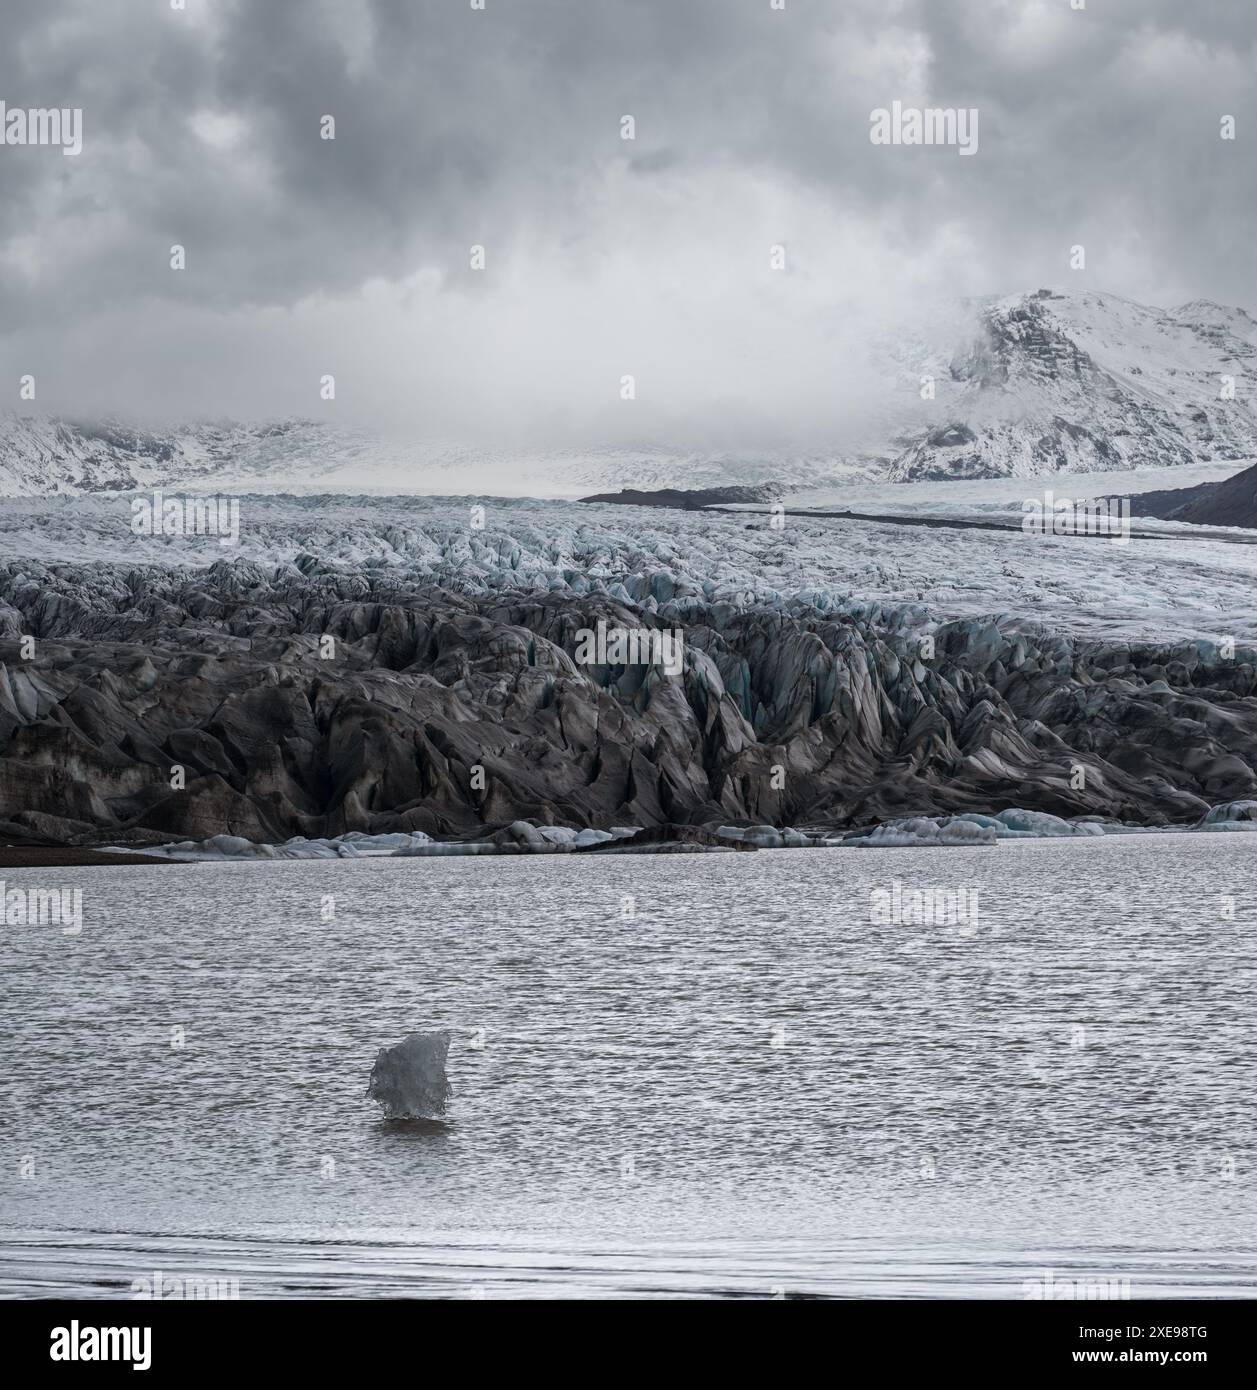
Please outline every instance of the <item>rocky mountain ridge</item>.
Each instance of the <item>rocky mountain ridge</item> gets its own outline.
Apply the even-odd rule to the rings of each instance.
[[[897,481],[1087,473],[1257,457],[1257,400],[1249,383],[1257,351],[1257,323],[1243,311],[1199,301],[1165,312],[1096,291],[1068,296],[1043,290],[982,305],[978,333],[969,348],[954,355],[937,386],[938,421],[918,431],[889,465],[888,476]]]

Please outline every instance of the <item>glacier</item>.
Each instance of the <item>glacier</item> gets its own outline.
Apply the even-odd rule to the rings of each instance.
[[[471,527],[473,498],[242,496],[242,539],[228,559],[214,537],[133,536],[127,494],[105,497],[12,499],[0,506],[0,629],[20,632],[24,613],[44,592],[50,629],[78,603],[121,612],[127,611],[127,575],[147,571],[147,594],[175,601],[199,582],[234,593],[281,591],[304,581],[351,601],[391,585],[396,591],[437,586],[473,597],[505,592],[607,597],[657,613],[687,601],[867,616],[890,625],[928,630],[931,622],[1008,615],[1061,632],[1128,639],[1223,637],[1257,641],[1257,548],[1164,523],[1167,535],[1122,547],[1086,538],[991,531],[956,531],[790,515],[779,532],[762,513],[684,512],[530,499],[486,501],[483,530]],[[1001,495],[1019,525],[1024,483],[1012,482]],[[905,501],[926,490],[937,509],[942,485],[904,487]],[[1140,479],[1145,489],[1160,486],[1149,472]]]
[[[37,843],[171,848],[191,856],[281,858],[566,852],[566,841],[670,824],[745,832],[723,843],[770,848],[794,833],[824,840],[902,820],[1021,810],[1072,821],[1191,827],[1215,806],[1257,798],[1257,546],[1165,536],[1116,547],[1086,538],[937,530],[825,517],[790,518],[783,531],[756,513],[683,512],[534,500],[490,502],[478,528],[467,498],[245,496],[239,552],[226,559],[214,537],[133,536],[126,495],[14,500],[0,511],[0,835]],[[577,633],[604,624],[683,631],[683,670],[577,664]]]

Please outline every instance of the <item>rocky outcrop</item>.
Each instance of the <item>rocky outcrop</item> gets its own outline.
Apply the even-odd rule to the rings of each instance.
[[[265,843],[359,831],[464,838],[516,822],[594,827],[728,824],[848,828],[893,818],[1021,807],[1067,817],[1093,815],[1140,824],[1194,823],[1215,803],[1257,798],[1257,669],[1253,652],[1240,646],[1231,656],[1207,642],[1131,646],[1057,635],[1008,619],[931,626],[923,646],[920,611],[867,605],[843,613],[706,601],[690,593],[637,604],[602,593],[458,592],[447,586],[408,586],[386,568],[326,568],[309,556],[290,566],[221,561],[206,570],[98,565],[0,568],[0,836],[41,844],[202,840],[221,833]],[[597,626],[679,629],[684,638],[684,668],[577,665],[578,632]],[[35,637],[33,656],[23,659],[22,634]]]
[[[786,494],[786,488],[767,484],[756,486],[736,486],[695,489],[672,488],[649,490],[624,488],[614,493],[597,494],[579,499],[582,503],[603,503],[623,505],[679,508],[685,510],[700,510],[706,507],[764,503],[774,502]]]
[[[1161,490],[1138,494],[1130,503],[1135,515],[1206,525],[1257,528],[1257,464],[1225,479],[1188,488]]]

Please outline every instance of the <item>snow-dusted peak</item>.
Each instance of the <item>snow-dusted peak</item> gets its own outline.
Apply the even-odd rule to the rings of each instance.
[[[1251,387],[1240,378],[1252,368],[1257,348],[1247,337],[1253,322],[1243,310],[1198,303],[1169,312],[1103,292],[1042,290],[986,302],[979,310],[979,329],[973,342],[952,357],[948,378],[939,382],[934,423],[921,429],[894,461],[889,475],[896,480],[1030,476],[1066,472],[1091,472],[1247,458],[1257,453],[1257,416]]]

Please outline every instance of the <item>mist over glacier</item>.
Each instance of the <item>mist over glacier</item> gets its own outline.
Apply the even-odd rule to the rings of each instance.
[[[618,399],[621,371],[608,362],[602,384],[556,376],[554,386],[571,396],[606,401],[578,424],[553,417],[539,434],[527,425],[526,409],[506,432],[469,425],[461,437],[433,437],[442,416],[431,411],[401,425],[385,401],[354,387],[298,417],[252,421],[177,419],[167,424],[121,420],[118,400],[98,419],[35,412],[0,415],[0,495],[79,493],[159,485],[205,488],[453,493],[471,482],[486,494],[570,496],[616,488],[769,484],[788,491],[883,481],[903,483],[1071,475],[1222,464],[1257,457],[1257,410],[1247,393],[1232,389],[1257,360],[1257,323],[1243,310],[1197,300],[1167,311],[1102,292],[1040,290],[996,298],[923,300],[910,308],[836,309],[826,342],[807,354],[808,372],[774,380],[775,357],[747,353],[755,379],[730,376],[707,405],[689,370],[649,369],[639,357],[630,400]],[[507,368],[472,372],[462,398],[507,378]],[[803,396],[822,392],[827,402],[824,421],[811,415]]]

